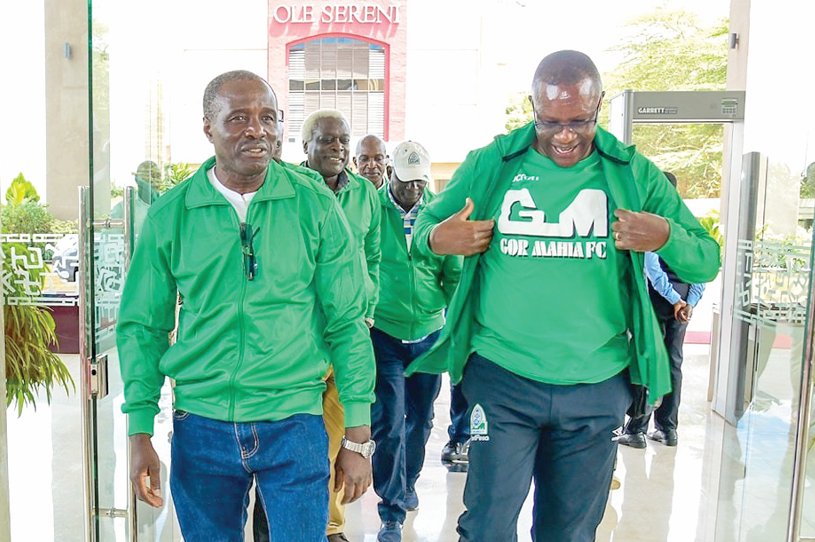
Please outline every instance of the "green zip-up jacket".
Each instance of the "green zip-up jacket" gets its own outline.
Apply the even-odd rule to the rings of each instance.
[[[345,173],[348,178],[348,183],[339,189],[335,196],[344,212],[359,247],[361,259],[366,271],[365,288],[367,299],[367,305],[365,311],[365,318],[374,318],[379,295],[379,269],[381,257],[380,244],[380,213],[379,202],[376,189],[368,180],[354,174],[346,168]],[[300,166],[309,169],[306,162]]]
[[[240,422],[279,420],[300,413],[321,415],[325,374],[332,359],[347,427],[370,425],[370,405],[374,399],[375,365],[371,343],[364,321],[364,289],[361,263],[347,221],[333,194],[324,184],[271,162],[264,182],[250,204],[246,221],[254,234],[252,245],[257,263],[256,277],[248,281],[238,215],[229,202],[209,182],[206,171],[216,164],[212,157],[188,180],[161,197],[148,212],[126,279],[117,331],[117,343],[125,392],[123,411],[129,415],[129,434],[152,433],[160,390],[166,376],[176,380],[174,408],[213,419]],[[182,297],[177,342],[169,348],[167,335],[174,328],[177,293]]]
[[[430,255],[417,252],[414,244],[408,252],[401,213],[388,195],[389,188],[379,189],[379,200],[381,204],[381,238],[382,260],[380,266],[380,289],[379,302],[376,309],[375,327],[391,336],[401,340],[418,340],[443,327],[444,323],[444,311],[451,299],[461,274],[462,257]],[[420,210],[435,197],[431,192],[425,189]]]
[[[656,251],[684,282],[705,283],[714,279],[719,269],[719,247],[694,217],[656,166],[630,146],[626,146],[598,126],[594,142],[612,196],[618,208],[654,213],[667,219],[671,234],[665,245]],[[470,152],[445,189],[417,218],[413,240],[418,250],[429,255],[428,238],[434,226],[463,208],[468,196],[475,202],[471,220],[483,220],[495,215],[514,176],[536,136],[534,122],[505,135],[497,136],[490,145]],[[630,368],[632,382],[649,387],[649,400],[653,402],[671,390],[669,364],[661,333],[651,305],[645,281],[643,253],[628,251],[632,270],[620,286],[627,289],[631,303],[625,310],[631,335],[632,361]],[[406,374],[417,372],[439,373],[448,370],[454,383],[460,382],[467,359],[472,352],[473,316],[479,293],[475,278],[480,255],[465,258],[461,281],[448,310],[448,323],[433,348],[410,365]]]

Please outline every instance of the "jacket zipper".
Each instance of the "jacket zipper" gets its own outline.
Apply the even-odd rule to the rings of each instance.
[[[246,292],[248,281],[244,276],[244,261],[243,248],[241,244],[240,251],[240,281],[241,287],[238,308],[238,329],[239,333],[237,362],[230,376],[228,384],[229,394],[229,420],[235,420],[236,393],[235,384],[239,371],[244,359],[245,347],[245,336],[246,336],[244,319],[245,315],[245,306]],[[241,223],[236,210],[232,208],[234,217],[238,220],[239,236],[240,234],[240,229],[250,224],[249,220],[249,211],[247,208],[247,218],[245,223]],[[250,204],[249,209],[254,201],[254,200]]]
[[[416,307],[416,293],[417,289],[416,284],[416,277],[410,247],[408,247],[406,237],[402,239],[406,250],[407,256],[408,269],[410,276],[410,281],[411,289],[409,297],[409,307]],[[410,328],[410,337],[413,337],[415,333],[416,319],[414,314],[412,314]],[[404,219],[400,217],[402,213],[398,213],[399,220],[402,232],[404,233]]]

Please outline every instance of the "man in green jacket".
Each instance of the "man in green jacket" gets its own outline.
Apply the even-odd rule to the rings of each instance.
[[[302,165],[315,171],[322,177],[327,187],[333,192],[349,223],[365,281],[365,323],[369,328],[373,325],[379,290],[380,240],[380,208],[376,190],[370,182],[350,172],[347,168],[350,158],[350,126],[341,112],[333,109],[321,109],[310,114],[304,121],[301,134],[307,159]],[[325,424],[329,439],[329,457],[332,462],[341,447],[344,425],[342,404],[338,398],[334,375],[330,370],[327,376],[323,407]],[[330,542],[343,542],[347,540],[343,534],[345,522],[343,495],[332,495],[329,505],[329,519],[327,533]],[[332,472],[331,486],[335,483]]]
[[[353,162],[361,176],[365,178],[372,183],[377,190],[379,190],[388,185],[387,168],[390,160],[384,140],[375,134],[369,134],[362,137],[358,142]]]
[[[242,540],[249,488],[255,480],[276,539],[323,541],[327,519],[329,464],[322,410],[323,377],[333,359],[340,399],[345,408],[346,438],[350,444],[336,459],[337,489],[343,485],[347,502],[359,498],[370,483],[370,405],[373,399],[375,362],[364,320],[362,268],[344,215],[332,194],[319,184],[271,161],[279,115],[275,95],[266,81],[251,72],[235,71],[214,78],[204,93],[203,131],[216,150],[195,175],[154,202],[147,215],[126,279],[117,334],[131,452],[131,478],[138,497],[154,506],[162,505],[158,459],[150,439],[160,391],[167,376],[175,380],[170,486],[183,536],[187,541]],[[177,299],[182,298],[176,342],[170,347],[167,335],[174,329]]]
[[[464,497],[466,509],[457,526],[461,541],[508,541],[517,538],[517,517],[534,478],[536,484],[532,539],[565,542],[591,542],[604,511],[616,453],[613,431],[620,427],[631,399],[630,380],[648,386],[654,399],[670,391],[669,363],[645,286],[643,252],[656,251],[684,281],[710,282],[719,270],[719,247],[695,219],[659,169],[631,147],[626,147],[596,125],[603,97],[601,77],[591,59],[577,51],[560,51],[543,58],[534,75],[531,99],[535,121],[469,154],[443,193],[426,207],[416,222],[414,243],[425,253],[467,255],[458,289],[450,306],[447,325],[431,351],[408,368],[408,373],[449,370],[454,383],[461,380],[470,409],[470,462]]]
[[[378,449],[373,459],[374,489],[381,498],[378,508],[382,524],[378,537],[379,542],[399,542],[406,511],[417,509],[418,503],[415,485],[424,461],[426,444],[433,425],[433,403],[439,392],[441,377],[435,374],[416,374],[406,379],[404,372],[409,363],[428,350],[436,340],[444,323],[444,312],[460,278],[462,258],[454,255],[440,256],[418,253],[412,242],[413,224],[422,206],[432,201],[434,195],[425,188],[431,177],[431,162],[427,152],[418,142],[406,141],[394,149],[394,169],[391,181],[378,193],[382,211],[382,251],[380,301],[377,307],[375,324],[371,332],[377,366],[376,401],[372,407],[372,430]]]

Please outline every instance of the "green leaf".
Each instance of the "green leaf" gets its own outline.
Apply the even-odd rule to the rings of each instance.
[[[40,198],[34,186],[20,173],[18,176],[13,179],[9,188],[6,193],[6,200],[9,205],[18,205],[29,202],[38,202]]]
[[[36,394],[44,393],[46,401],[50,404],[53,389],[58,386],[70,393],[77,388],[67,368],[59,357],[50,350],[50,344],[56,344],[55,323],[49,311],[43,308],[29,305],[4,305],[7,393],[6,397],[7,405],[16,404],[18,416],[22,414],[23,409],[27,404],[36,407]]]

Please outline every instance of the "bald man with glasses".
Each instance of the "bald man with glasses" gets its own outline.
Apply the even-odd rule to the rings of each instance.
[[[604,94],[599,73],[589,57],[576,51],[559,51],[543,58],[534,75],[531,94],[534,122],[497,138],[489,145],[471,152],[442,193],[425,207],[416,220],[413,240],[419,253],[466,255],[460,283],[449,306],[448,321],[433,348],[409,367],[407,373],[449,371],[454,384],[460,381],[470,409],[469,467],[464,495],[466,509],[457,524],[461,542],[509,541],[517,538],[517,519],[533,479],[535,483],[532,538],[539,541],[584,542],[594,540],[607,500],[617,446],[612,439],[631,401],[630,382],[649,386],[653,399],[670,392],[670,368],[645,283],[643,253],[655,250],[684,281],[712,281],[719,269],[719,249],[655,165],[596,125]]]

